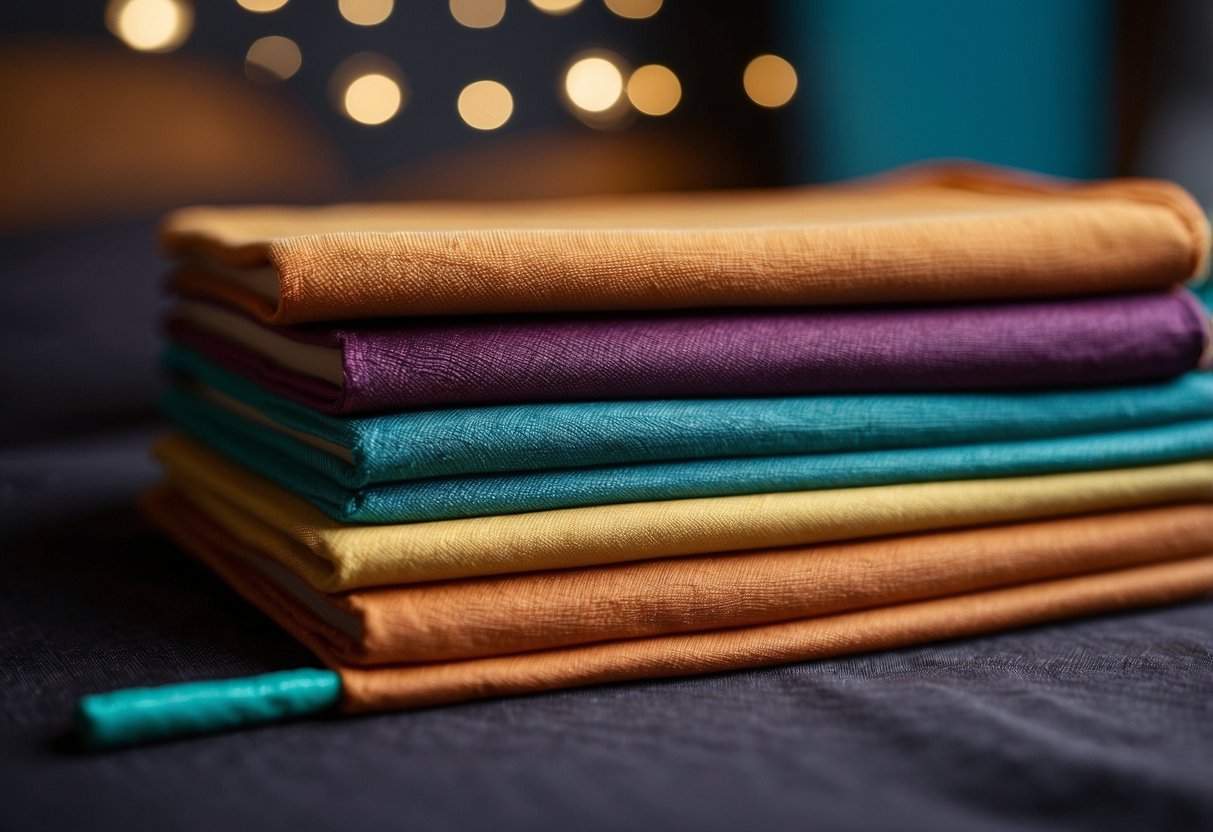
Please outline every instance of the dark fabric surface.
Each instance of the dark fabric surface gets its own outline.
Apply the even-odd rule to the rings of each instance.
[[[147,420],[154,413],[157,396],[156,352],[160,340],[156,320],[165,302],[159,276],[165,265],[155,245],[155,219],[62,232],[44,232],[18,237],[0,236],[0,390],[0,448],[18,442]]]
[[[5,402],[7,445],[0,454],[0,829],[232,829],[921,829],[925,830],[1196,829],[1213,827],[1213,782],[1208,773],[1213,737],[1213,601],[1062,624],[965,641],[753,672],[571,691],[365,718],[317,720],[93,756],[77,753],[63,739],[73,701],[79,694],[121,687],[256,673],[308,664],[308,653],[145,526],[131,508],[133,494],[156,477],[146,449],[160,427],[144,423],[142,403],[154,400],[151,337],[154,275],[112,268],[107,285],[84,265],[114,241],[99,233],[30,253],[57,288],[77,286],[85,299],[69,315],[50,292],[19,285],[20,304],[0,303],[0,327],[38,332],[41,343],[97,346],[89,355],[115,359],[82,365],[62,348],[43,358],[33,349],[20,354],[28,366],[0,363],[5,389],[33,391]],[[125,229],[131,271],[144,262],[142,229]],[[107,301],[104,294],[130,290],[128,302]]]
[[[77,695],[124,686],[255,673],[309,664],[308,653],[121,507],[90,515],[81,494],[97,505],[122,505],[129,486],[150,475],[138,435],[110,444],[107,468],[81,468],[78,455],[30,454],[21,463],[49,475],[24,498],[78,507],[6,544],[0,593],[0,827],[7,829],[424,828],[510,829],[765,828],[864,829],[1198,829],[1213,824],[1207,751],[1213,746],[1213,601],[1046,627],[985,638],[755,672],[588,689],[365,718],[319,720],[94,756],[75,753],[60,742]]]

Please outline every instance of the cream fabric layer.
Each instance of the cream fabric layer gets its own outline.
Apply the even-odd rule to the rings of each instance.
[[[183,301],[173,311],[171,316],[199,330],[219,337],[267,359],[291,371],[321,379],[339,387],[344,385],[344,370],[342,349],[294,340],[241,315],[211,304]]]

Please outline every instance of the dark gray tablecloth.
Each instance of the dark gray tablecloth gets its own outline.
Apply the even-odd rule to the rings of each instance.
[[[147,225],[0,246],[17,265],[0,306],[0,350],[5,350],[0,460],[0,829],[563,829],[990,829],[1213,829],[1213,601],[1067,623],[966,641],[708,678],[619,685],[362,718],[317,720],[99,755],[80,754],[63,740],[75,696],[120,687],[255,673],[310,664],[309,654],[145,526],[131,508],[132,495],[156,475],[145,450],[159,426],[147,416],[154,398],[155,261],[147,253]],[[79,298],[69,310],[53,296],[61,288]]]

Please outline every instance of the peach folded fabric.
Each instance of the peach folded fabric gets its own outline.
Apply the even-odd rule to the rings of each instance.
[[[1213,460],[1092,472],[622,504],[398,525],[359,526],[338,523],[297,497],[177,434],[159,441],[155,453],[166,468],[168,481],[241,544],[282,564],[317,589],[331,593],[354,588],[604,564],[676,556],[785,546],[1057,516],[1172,502],[1213,500]]]
[[[1011,629],[1055,620],[1169,603],[1202,596],[1213,591],[1213,555],[1197,558],[808,619],[725,630],[654,637],[455,662],[359,668],[344,666],[317,649],[318,656],[340,673],[343,687],[341,709],[353,713],[420,707],[486,697],[529,693],[586,685],[737,670],[886,649]]]
[[[343,663],[308,623],[309,612],[276,593],[267,581],[248,580],[250,572],[234,568],[223,575],[233,587],[302,641],[342,677],[341,710],[354,713],[422,707],[495,696],[523,694],[584,685],[699,674],[758,667],[892,648],[1025,626],[1053,620],[1167,603],[1201,596],[1213,591],[1213,554],[873,608],[765,624],[619,640],[458,661],[356,667]]]
[[[1157,180],[1122,180],[1077,184],[970,165],[920,168],[849,185],[744,193],[602,198],[509,204],[370,204],[317,207],[185,208],[166,217],[162,245],[185,263],[175,282],[183,294],[218,299],[278,324],[388,316],[944,301],[1095,294],[1163,288],[1200,273],[1209,248],[1208,223],[1196,202],[1178,186]]]
[[[353,591],[330,595],[318,594],[250,552],[181,495],[163,487],[146,495],[142,506],[157,525],[256,604],[281,620],[298,639],[344,666],[443,661],[543,650],[575,645],[771,623],[1197,556],[1213,553],[1213,504],[1186,504],[972,529],[722,555],[675,558],[626,564]]]

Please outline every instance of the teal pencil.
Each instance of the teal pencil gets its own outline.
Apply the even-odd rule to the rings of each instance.
[[[133,688],[82,697],[77,704],[75,715],[76,732],[84,748],[99,750],[282,721],[334,709],[341,695],[341,678],[333,671],[315,668],[303,668],[243,678],[183,683],[151,688]]]

